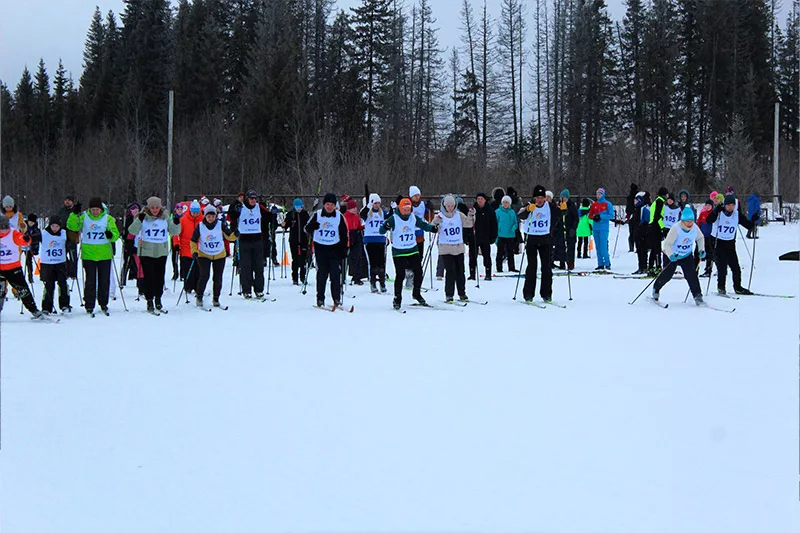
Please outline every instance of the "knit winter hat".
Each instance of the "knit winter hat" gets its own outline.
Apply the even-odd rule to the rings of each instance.
[[[658,190],[658,196],[665,197],[668,193],[669,192],[667,188],[662,186]]]
[[[371,193],[369,196],[368,204],[367,205],[371,207],[372,206],[376,203],[380,203],[381,199],[379,195],[375,193]]]
[[[351,209],[356,209],[358,205],[356,201],[352,198],[348,200],[346,204],[346,209],[350,210]]]
[[[131,202],[126,208],[127,211],[131,212],[134,210],[139,210],[140,208],[139,204],[135,202]]]
[[[719,193],[716,191],[712,191],[709,196],[709,199],[713,201]]]
[[[15,202],[13,198],[9,195],[7,195],[3,198],[2,203],[2,207],[5,208],[13,207],[15,206]]]
[[[332,193],[326,193],[323,198],[323,204],[331,203],[336,205],[337,201],[336,197],[337,196]]]
[[[62,226],[62,222],[60,218],[57,214],[56,214],[49,216],[49,225],[57,225],[61,227]]]
[[[561,197],[568,199],[570,198],[570,191],[567,189],[563,189],[565,190],[561,191],[560,196]]]
[[[207,197],[203,196],[202,196],[200,200],[200,204],[204,206],[209,204],[210,202]]]
[[[478,192],[476,195],[476,199],[481,197],[488,202],[489,201],[489,197],[484,193],[482,192]]]
[[[219,199],[215,198],[212,203],[215,207],[223,206],[222,205],[222,201]]]
[[[410,186],[409,189],[409,197],[412,197],[416,195],[421,195],[421,193],[420,189],[416,186]]]
[[[735,205],[736,201],[735,197],[731,194],[728,195],[724,197],[724,205]]]
[[[209,204],[208,206],[207,204],[203,210],[203,214],[204,216],[210,214],[217,214],[217,210],[214,206]]]
[[[690,206],[686,205],[681,213],[680,221],[693,221],[695,220],[695,216],[693,211]]]
[[[501,204],[505,204],[506,203],[511,204],[512,202],[511,197],[507,195],[506,195],[502,197]]]
[[[410,199],[408,198],[404,198],[399,202],[398,206],[401,211],[406,207],[411,208],[412,208],[412,203]]]
[[[545,192],[545,196],[551,198],[552,200],[553,196],[553,192],[548,190]]]
[[[544,187],[540,185],[536,185],[533,190],[533,197],[544,197],[546,194]]]
[[[300,198],[295,198],[293,201],[293,207],[296,208],[302,208],[304,205],[303,200]]]
[[[88,207],[89,209],[94,208],[104,209],[103,208],[103,204],[101,198],[97,197],[92,197],[89,201]]]
[[[27,215],[27,221],[33,222],[37,222],[38,220],[38,218],[36,214],[30,213],[32,214]]]
[[[8,218],[4,215],[0,215],[0,231],[9,230],[10,228],[10,222]]]
[[[714,206],[714,202],[711,200],[709,199],[704,202],[704,205],[709,205],[713,207]]]
[[[717,193],[714,199],[721,202],[725,199],[725,196],[721,193]]]
[[[606,194],[606,192],[604,188],[601,187],[596,190],[596,194],[600,194],[603,196],[607,195]]]
[[[453,207],[456,205],[456,201],[455,197],[451,195],[446,195],[442,201],[442,205],[446,207]]]
[[[154,196],[147,199],[147,209],[150,210],[157,209],[161,209],[163,208],[162,203],[160,198]]]
[[[197,200],[193,200],[190,205],[190,213],[197,214],[201,212],[201,208],[200,204]]]

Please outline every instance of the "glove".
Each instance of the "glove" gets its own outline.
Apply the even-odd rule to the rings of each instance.
[[[474,207],[471,207],[468,211],[468,216],[474,216],[476,213],[476,211]]]
[[[760,220],[760,218],[758,214],[754,214],[752,218],[751,216],[751,221],[754,222],[756,222]]]
[[[391,205],[392,209],[396,209],[397,207],[397,203],[393,201],[392,201],[390,205]]]
[[[388,220],[384,222],[382,226],[385,231],[389,231],[391,230],[391,226],[389,220]]]
[[[673,253],[669,256],[669,260],[672,262],[673,262],[677,261],[678,257],[677,254]]]
[[[136,217],[138,218],[140,222],[143,222],[145,218],[145,214],[146,213],[142,212]]]
[[[700,250],[702,251],[699,251],[699,256],[701,260],[706,258],[706,252],[704,250]]]
[[[110,240],[113,238],[113,234],[110,230],[106,230],[105,233],[106,238]]]
[[[536,208],[536,205],[532,203],[531,203],[526,206],[526,210],[529,212],[533,212]]]
[[[236,231],[235,229],[233,233],[234,235],[234,236],[238,238],[240,235],[240,233],[238,229],[236,229]]]
[[[320,227],[320,225],[318,221],[312,221],[314,222],[310,222],[307,226],[307,229],[311,231],[315,231],[319,229]]]
[[[30,243],[32,239],[30,235],[28,233],[24,233],[23,235],[23,239],[26,243]]]
[[[180,217],[177,215],[173,215],[173,222],[176,224],[180,224]]]
[[[430,232],[435,234],[438,233],[439,229],[438,226],[432,226]]]
[[[198,256],[198,253],[197,252],[193,252],[192,255],[193,260],[197,260]]]
[[[71,212],[77,215],[80,215],[82,211],[82,204],[80,203],[75,203]]]
[[[601,218],[599,214],[593,217],[593,221],[596,222],[600,222]]]

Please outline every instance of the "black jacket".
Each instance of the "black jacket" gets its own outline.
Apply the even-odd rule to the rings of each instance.
[[[568,239],[575,239],[579,220],[577,206],[570,200],[566,200],[567,207],[566,211],[559,211],[564,222],[564,226],[566,233]]]
[[[739,225],[743,226],[750,231],[754,228],[754,223],[748,219],[741,209],[741,204],[740,204],[738,220],[739,220]],[[719,205],[707,216],[707,223],[714,224],[717,220],[724,207],[723,205]],[[734,239],[730,241],[725,241],[720,239],[716,239],[716,246],[728,247],[732,247],[736,240],[734,234]]]
[[[481,209],[476,202],[473,206],[475,213],[475,217],[474,230],[475,240],[478,245],[492,244],[496,241],[498,234],[497,218],[495,213],[487,201]]]
[[[315,248],[321,249],[338,249],[340,256],[343,260],[347,255],[349,232],[344,215],[339,213],[341,216],[338,230],[339,236],[339,243],[332,245],[323,245],[318,243],[314,243]],[[317,219],[318,214],[316,212],[310,216],[309,221],[305,226],[305,230],[309,235],[313,235],[314,231],[319,227],[319,223]],[[320,215],[324,218],[331,218],[336,216],[336,210],[329,214],[323,208]]]
[[[240,242],[244,243],[248,242],[263,241],[270,241],[271,228],[275,220],[275,216],[261,204],[255,204],[260,207],[261,219],[261,232],[252,234],[242,234],[238,236]],[[241,211],[233,210],[229,210],[228,216],[230,220],[230,226],[233,231],[238,231],[239,220]]]
[[[311,217],[305,209],[299,212],[293,210],[288,212],[285,216],[283,226],[289,232],[289,240],[292,245],[308,245],[308,234],[305,229],[305,227]]]
[[[639,192],[639,188],[637,184],[632,183],[630,187],[630,191],[626,199],[626,211],[625,209],[626,216],[626,220],[630,220],[636,210],[634,206],[635,204],[635,195]]]

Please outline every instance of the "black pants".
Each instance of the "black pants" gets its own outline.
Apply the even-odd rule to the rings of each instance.
[[[265,284],[264,271],[265,262],[264,247],[261,240],[255,241],[239,241],[239,255],[240,277],[243,294],[251,294],[252,290],[258,293],[263,293]]]
[[[366,244],[367,255],[369,262],[369,280],[371,284],[380,284],[381,286],[385,285],[386,247],[385,243],[381,242],[372,242]]]
[[[222,290],[223,278],[223,273],[225,265],[225,257],[213,260],[205,257],[199,257],[196,261],[196,268],[198,269],[197,292],[198,298],[203,296],[213,267],[213,300],[218,302]]]
[[[19,267],[14,269],[5,271],[0,269],[0,281],[5,281],[15,289],[23,304],[28,311],[35,314],[38,310],[25,278],[23,268]]]
[[[413,253],[415,254],[404,256],[394,256],[393,261],[396,273],[394,284],[394,292],[395,300],[399,302],[402,300],[403,285],[407,269],[413,273],[413,286],[412,295],[415,299],[421,296],[422,275],[422,258],[420,253]]]
[[[492,266],[491,251],[491,243],[468,243],[469,247],[469,259],[470,277],[475,277],[477,274],[478,255],[479,251],[483,258],[483,264],[487,275],[491,275]]]
[[[465,285],[466,281],[464,269],[464,253],[456,255],[440,255],[439,260],[444,264],[445,286],[445,297],[452,298],[456,289],[460,297],[466,297]]]
[[[507,258],[509,271],[515,270],[515,254],[517,247],[517,242],[515,237],[509,238],[498,238],[496,261],[496,270],[501,273],[503,260]]]
[[[58,264],[42,264],[40,270],[40,278],[44,285],[44,291],[42,299],[42,311],[53,312],[53,306],[56,284],[58,287],[59,294],[58,303],[58,308],[70,307],[70,295],[67,283],[67,262]]]
[[[111,269],[111,260],[94,261],[83,259],[83,265],[85,282],[84,293],[84,302],[85,308],[89,311],[94,309],[95,303],[99,303],[100,307],[103,308],[108,306]]]
[[[179,276],[180,270],[179,264],[180,254],[180,248],[175,246],[174,245],[171,251],[172,276],[172,280],[177,280]]]
[[[68,237],[65,244],[66,254],[66,261],[67,277],[69,278],[76,279],[78,271],[77,244]]]
[[[122,286],[125,286],[127,280],[134,280],[138,279],[138,268],[136,260],[134,258],[137,252],[132,240],[126,240],[123,244],[123,270],[121,274],[121,282]]]
[[[574,268],[575,260],[576,241],[576,237],[566,237],[567,255],[567,262],[570,269]]]
[[[292,258],[292,277],[293,283],[302,283],[305,281],[308,256],[308,248],[307,243],[290,242],[290,250]]]
[[[588,251],[589,253],[589,237],[578,237],[578,248],[577,252],[579,258],[588,258],[589,256]]]
[[[542,298],[548,300],[552,298],[552,269],[551,258],[552,242],[549,237],[545,237],[529,236],[526,248],[528,263],[525,274],[525,281],[523,289],[523,298],[527,300],[534,298],[536,290],[537,278],[537,253],[541,264],[542,278],[540,290],[540,294]]]
[[[673,262],[671,261],[667,264],[657,278],[654,284],[654,288],[655,292],[659,292],[666,283],[671,280],[678,266],[681,267],[684,277],[688,284],[691,292],[694,297],[700,296],[702,293],[697,273],[695,260],[692,254],[686,257]]]
[[[649,249],[647,243],[647,237],[646,232],[640,231],[636,237],[636,250],[638,262],[638,270],[645,271],[648,269],[648,257]]]
[[[629,252],[633,252],[635,248],[638,252],[637,236],[637,232],[638,228],[628,220],[629,232],[628,240],[629,248]]]
[[[318,303],[324,303],[325,297],[325,290],[328,279],[330,277],[331,295],[335,306],[340,305],[342,297],[341,284],[341,270],[343,261],[338,247],[315,244],[314,250],[317,269],[317,280],[316,294]]]
[[[567,255],[565,237],[564,239],[563,231],[559,230],[559,232],[552,238],[553,242],[553,262],[567,262]]]
[[[198,269],[196,263],[194,265],[191,257],[180,256],[180,276],[184,281],[184,291],[188,294],[191,292],[196,290],[198,275]]]
[[[348,257],[348,273],[351,277],[353,281],[361,281],[363,274],[363,266],[362,264],[364,260],[363,239],[362,235],[360,231],[350,231],[350,247]]]
[[[706,276],[710,276],[712,272],[713,266],[715,260],[716,238],[712,236],[709,236],[704,239],[706,255],[706,263],[704,272]]]
[[[165,274],[167,257],[165,256],[156,258],[140,256],[143,273],[143,287],[145,296],[148,301],[153,299],[160,300],[163,294],[165,278]]]
[[[647,237],[648,248],[650,253],[649,259],[648,268],[661,268],[661,259],[662,253],[661,246],[662,236],[661,229],[656,226],[652,225],[648,226]]]
[[[735,240],[731,241],[725,241],[717,240],[716,245],[714,261],[717,267],[717,280],[718,290],[723,291],[726,287],[727,269],[730,268],[732,274],[734,290],[742,288],[741,281],[741,271],[735,246]]]

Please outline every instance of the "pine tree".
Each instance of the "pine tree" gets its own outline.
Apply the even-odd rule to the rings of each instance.
[[[51,111],[50,79],[45,66],[44,60],[40,59],[35,77],[35,81],[33,89],[33,109],[32,124],[34,136],[37,138],[39,148],[45,153],[51,141],[50,125],[52,120]]]
[[[105,31],[101,11],[96,7],[85,43],[83,58],[83,72],[80,79],[80,95],[85,108],[90,126],[97,127],[103,120],[103,114],[101,83],[103,68],[103,48],[105,36]]]
[[[798,119],[799,114],[798,103],[800,95],[800,1],[794,0],[792,7],[792,11],[787,18],[785,36],[779,32],[776,39],[778,71],[778,88],[781,104],[781,134],[783,138],[787,139],[792,147],[797,147],[799,142],[798,131],[799,124]]]

